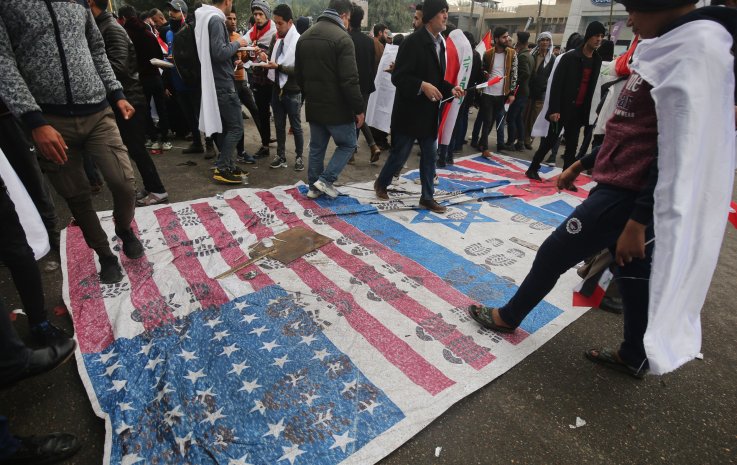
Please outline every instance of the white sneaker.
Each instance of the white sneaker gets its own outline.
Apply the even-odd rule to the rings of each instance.
[[[160,142],[156,141],[157,142],[153,142],[150,148],[152,150],[160,150],[162,149],[162,145]]]
[[[306,196],[310,199],[315,199],[321,196],[322,194],[323,193],[317,190],[313,190],[312,188],[309,188],[307,193]]]
[[[314,187],[318,190],[324,193],[333,199],[339,197],[340,193],[332,184],[319,179],[313,183]]]
[[[168,142],[162,142],[161,144],[162,150],[167,151],[171,150],[172,148],[172,143],[167,141]]]

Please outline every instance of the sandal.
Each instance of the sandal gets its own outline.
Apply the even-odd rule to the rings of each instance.
[[[628,374],[637,379],[643,379],[648,372],[648,368],[637,367],[633,367],[622,361],[617,352],[605,348],[603,349],[589,349],[584,353],[585,357],[593,362],[614,370]]]
[[[469,307],[468,310],[470,316],[484,328],[503,333],[512,333],[517,329],[499,325],[494,322],[492,314],[493,308],[474,304]]]

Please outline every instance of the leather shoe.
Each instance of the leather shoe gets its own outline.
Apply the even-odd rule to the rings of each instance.
[[[0,387],[4,388],[11,386],[24,379],[50,371],[61,365],[70,359],[73,355],[76,344],[75,339],[68,339],[64,340],[60,340],[46,347],[31,351],[28,362],[25,368],[13,376],[0,382]]]
[[[492,152],[491,152],[488,150],[484,150],[482,153],[482,157],[487,158],[492,158]]]
[[[447,207],[443,206],[438,203],[433,199],[420,199],[419,204],[422,207],[431,211],[435,213],[444,213],[447,211]]]
[[[375,144],[374,144],[370,146],[371,153],[370,162],[371,163],[375,163],[378,161],[381,154],[381,149]]]
[[[374,184],[374,187],[375,193],[378,198],[382,200],[389,200],[389,197],[387,191],[385,187],[381,187],[378,183],[377,179]]]
[[[142,257],[145,252],[144,248],[139,239],[136,237],[134,232],[129,228],[124,230],[116,228],[116,235],[121,239],[123,252],[129,259],[137,259]]]
[[[532,180],[541,181],[543,181],[536,170],[527,170],[525,173],[526,177]]]
[[[204,153],[204,148],[202,145],[190,144],[188,147],[182,150],[182,154],[195,154]]]
[[[18,450],[12,455],[6,459],[1,463],[10,465],[17,464],[45,464],[56,463],[71,457],[82,447],[76,436],[68,433],[62,433],[58,432],[42,436],[16,437],[21,442]]]

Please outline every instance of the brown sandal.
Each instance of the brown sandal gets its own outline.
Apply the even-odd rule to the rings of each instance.
[[[512,333],[517,329],[499,325],[494,322],[492,312],[494,308],[473,304],[468,309],[470,316],[484,328],[503,333]]]

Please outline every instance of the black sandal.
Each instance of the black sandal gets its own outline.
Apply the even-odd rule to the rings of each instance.
[[[475,304],[468,307],[468,311],[471,317],[484,328],[503,333],[511,333],[515,332],[516,328],[512,328],[496,324],[493,320],[492,312],[493,308]]]
[[[614,370],[625,373],[637,379],[643,379],[648,372],[648,368],[637,367],[633,367],[627,364],[620,359],[617,352],[606,348],[602,349],[589,349],[584,353],[585,357],[593,362]],[[593,355],[595,351],[597,355]]]

